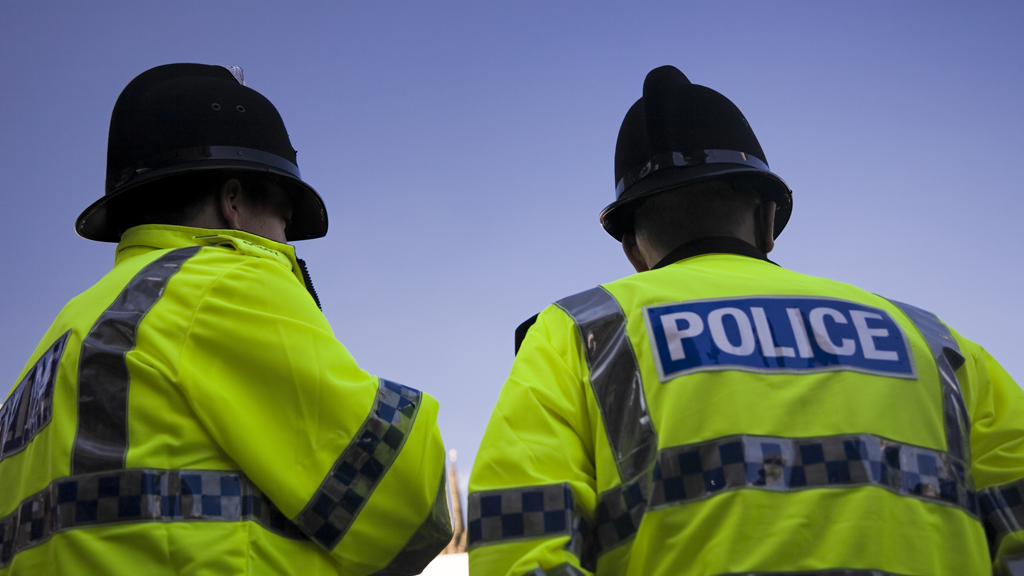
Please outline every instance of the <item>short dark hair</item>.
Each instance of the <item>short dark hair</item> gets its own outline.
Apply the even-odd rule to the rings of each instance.
[[[186,225],[200,214],[207,203],[218,194],[225,182],[232,179],[239,179],[249,205],[259,208],[265,205],[269,196],[269,184],[273,183],[274,178],[262,173],[243,171],[211,170],[178,175],[159,180],[134,191],[131,195],[110,206],[110,219],[121,232],[138,225],[153,224]]]
[[[728,235],[741,226],[747,216],[759,203],[761,196],[757,188],[745,179],[733,178],[713,178],[658,193],[645,200],[636,210],[633,216],[635,235],[657,251],[666,253],[695,237],[711,235]]]

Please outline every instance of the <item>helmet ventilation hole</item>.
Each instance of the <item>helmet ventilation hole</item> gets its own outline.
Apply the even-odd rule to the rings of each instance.
[[[239,105],[235,107],[238,112],[245,112],[245,110],[244,106],[240,105]]]
[[[212,106],[213,110],[220,110],[221,108],[221,106],[217,103],[213,103]]]

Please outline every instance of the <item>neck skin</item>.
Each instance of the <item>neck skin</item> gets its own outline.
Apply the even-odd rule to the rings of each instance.
[[[764,201],[756,207],[739,228],[732,230],[694,230],[679,243],[680,246],[695,239],[712,236],[725,236],[737,238],[754,246],[767,255],[774,247],[774,224],[776,205],[775,201]],[[623,251],[637,272],[643,272],[651,269],[676,247],[661,250],[647,242],[645,238],[636,236],[632,229],[623,235],[622,242]]]
[[[246,198],[244,190],[237,179],[231,179],[224,183],[219,193],[211,197],[204,206],[201,212],[185,224],[191,227],[217,229],[231,229],[249,232],[280,243],[287,243],[285,230],[292,215],[292,211],[286,194],[279,188],[272,185],[266,205],[257,208]]]

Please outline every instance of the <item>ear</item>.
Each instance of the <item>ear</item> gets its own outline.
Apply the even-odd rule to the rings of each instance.
[[[242,228],[241,202],[242,194],[242,188],[238,179],[232,178],[223,184],[219,194],[219,206],[221,214],[226,221],[230,229],[238,230]]]
[[[762,237],[757,240],[762,244],[762,251],[766,254],[770,253],[774,247],[774,223],[777,206],[775,200],[762,201],[756,216],[759,220],[759,231]]]
[[[622,238],[622,243],[623,251],[634,268],[638,273],[646,271],[650,269],[640,250],[636,240],[634,231],[627,231]]]

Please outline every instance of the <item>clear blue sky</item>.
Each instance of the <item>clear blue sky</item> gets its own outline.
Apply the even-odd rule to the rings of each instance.
[[[63,2],[4,0],[0,3],[0,170],[3,182],[0,372],[10,386],[60,306],[106,273],[113,261],[113,246],[79,239],[72,228],[76,215],[102,194],[109,113],[120,90],[142,70],[173,61],[243,66],[248,85],[273,100],[285,119],[305,179],[323,194],[332,223],[326,239],[298,243],[337,336],[367,370],[436,395],[442,406],[440,425],[465,477],[513,357],[513,329],[555,299],[632,272],[619,247],[598,225],[597,214],[613,197],[613,151],[618,127],[650,69],[667,63],[734,100],[750,121],[774,170],[795,190],[795,212],[772,257],[786,268],[842,280],[930,310],[991,351],[1020,382],[1023,377],[1020,221],[1024,214],[1024,187],[1020,174],[1024,149],[1024,4],[1017,2],[507,2]]]

